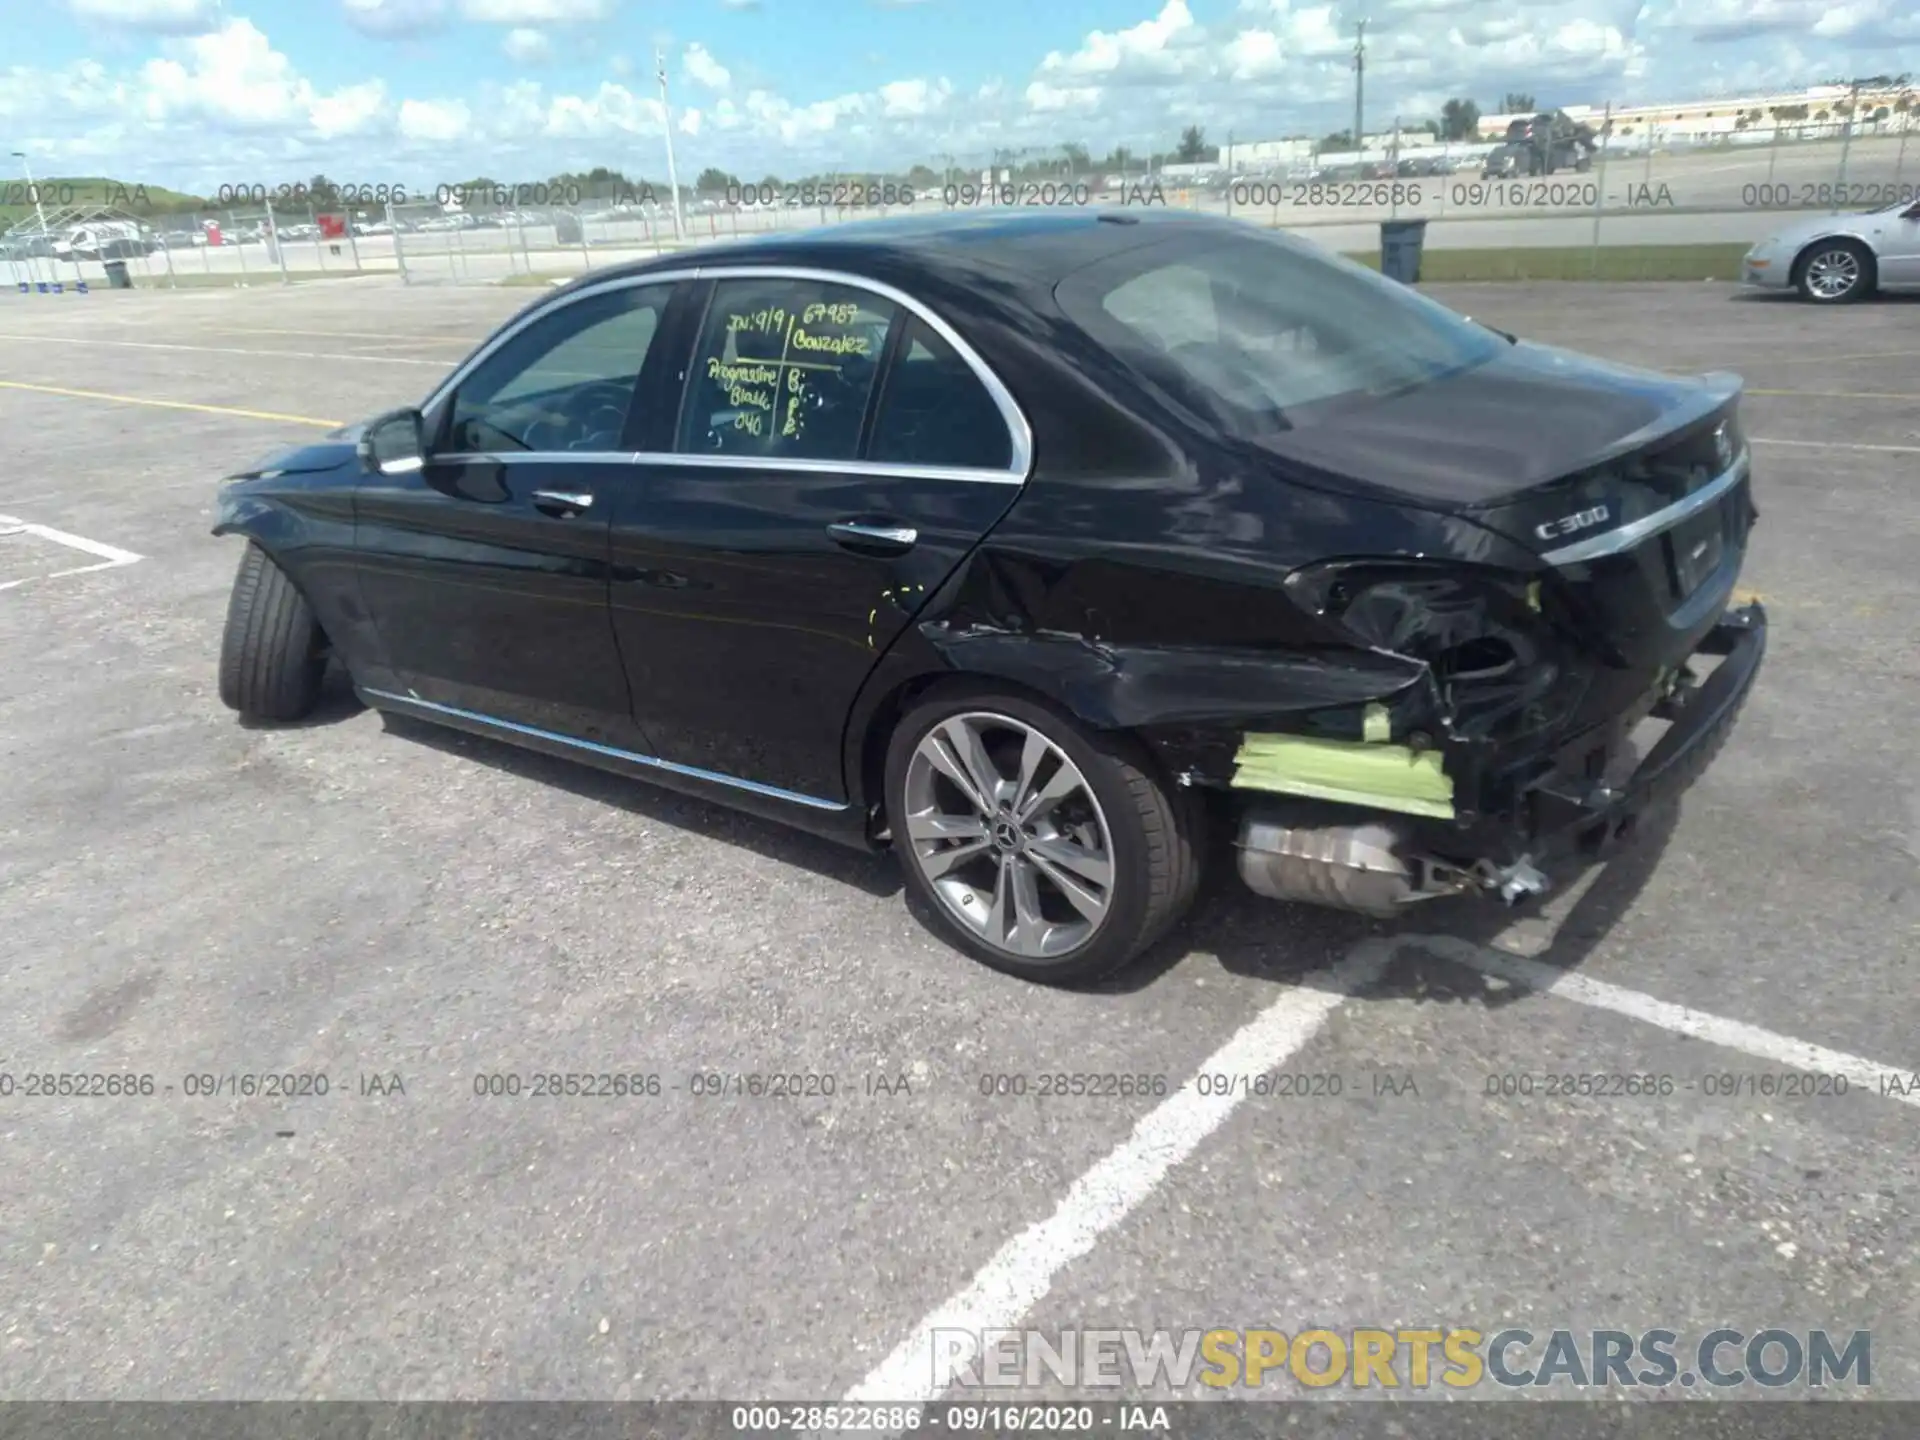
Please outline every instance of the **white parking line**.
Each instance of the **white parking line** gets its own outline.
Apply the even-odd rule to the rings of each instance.
[[[218,354],[287,359],[299,358],[326,361],[358,361],[432,367],[444,370],[452,367],[450,361],[367,354],[308,352],[272,349],[254,349],[72,337],[0,333],[0,339],[26,341],[36,343],[58,343],[181,352]]]
[[[1182,1088],[1142,1118],[1125,1141],[1076,1181],[1052,1215],[1006,1243],[963,1289],[926,1317],[845,1399],[850,1405],[892,1401],[928,1403],[945,1390],[946,1378],[935,1374],[934,1334],[943,1329],[981,1330],[1013,1326],[1051,1287],[1054,1277],[1145,1201],[1165,1177],[1231,1114],[1245,1096],[1203,1094],[1191,1086]],[[1195,1071],[1258,1074],[1273,1070],[1308,1042],[1339,1004],[1380,976],[1398,946],[1393,939],[1364,940],[1331,968],[1283,995],[1235,1034]]]
[[[49,527],[28,522],[9,515],[0,515],[0,535],[24,534],[72,548],[101,558],[99,563],[72,568],[0,583],[0,591],[12,589],[36,580],[59,578],[133,564],[145,558],[138,554]]]
[[[1003,1245],[967,1286],[926,1316],[892,1352],[844,1397],[847,1404],[932,1403],[948,1388],[948,1378],[937,1374],[936,1333],[944,1329],[972,1333],[1011,1328],[1050,1290],[1055,1277],[1148,1199],[1170,1172],[1236,1109],[1240,1098],[1183,1088],[1139,1120],[1129,1138],[1077,1180],[1052,1215]],[[1535,991],[1610,1012],[1802,1071],[1844,1075],[1851,1084],[1920,1109],[1920,1093],[1911,1088],[1913,1073],[1596,980],[1519,955],[1500,954],[1451,935],[1404,934],[1362,941],[1311,986],[1291,990],[1233,1036],[1195,1072],[1269,1073],[1308,1042],[1341,1003],[1377,980],[1401,949],[1412,947]],[[1565,914],[1549,918],[1540,933],[1512,927],[1495,942],[1531,950],[1558,930]],[[1583,890],[1598,876],[1598,868],[1578,888]]]
[[[1919,1067],[1903,1070],[1738,1021],[1685,1007],[1522,956],[1498,954],[1453,936],[1399,936],[1401,943],[1412,943],[1432,954],[1532,990],[1627,1017],[1676,1033],[1803,1071],[1844,1075],[1851,1085],[1920,1109],[1920,1095],[1908,1088]]]

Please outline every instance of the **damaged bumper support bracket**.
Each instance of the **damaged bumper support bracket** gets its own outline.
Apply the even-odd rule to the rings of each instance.
[[[1726,612],[1697,648],[1697,655],[1719,657],[1719,663],[1700,685],[1655,708],[1653,715],[1671,724],[1627,779],[1611,787],[1554,775],[1528,792],[1516,818],[1515,860],[1445,859],[1422,851],[1413,841],[1414,820],[1453,816],[1452,782],[1440,771],[1438,754],[1389,745],[1314,741],[1282,736],[1247,737],[1234,783],[1237,788],[1280,792],[1249,799],[1240,818],[1237,844],[1239,873],[1252,890],[1269,898],[1326,905],[1386,917],[1410,903],[1449,894],[1484,893],[1511,904],[1549,890],[1551,870],[1593,862],[1630,835],[1641,813],[1686,791],[1720,751],[1756,678],[1765,652],[1767,617],[1758,603]]]

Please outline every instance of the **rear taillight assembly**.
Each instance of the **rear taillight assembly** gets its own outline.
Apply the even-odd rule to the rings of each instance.
[[[1527,732],[1554,724],[1577,700],[1585,682],[1569,672],[1567,648],[1549,620],[1541,579],[1524,574],[1458,563],[1411,560],[1353,560],[1315,564],[1290,574],[1284,585],[1294,601],[1348,641],[1424,662],[1430,670],[1437,702],[1448,729],[1463,739]]]

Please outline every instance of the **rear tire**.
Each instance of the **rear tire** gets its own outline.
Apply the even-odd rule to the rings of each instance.
[[[1877,283],[1872,253],[1860,242],[1848,239],[1838,239],[1818,243],[1808,249],[1796,263],[1794,277],[1796,286],[1804,299],[1819,304],[1840,304],[1857,302],[1871,295]]]
[[[1199,884],[1204,828],[1194,797],[1165,784],[1146,755],[1126,737],[1085,729],[1051,706],[986,687],[960,684],[936,689],[903,717],[889,741],[885,777],[886,814],[908,888],[932,915],[941,937],[996,971],[1059,986],[1096,980],[1125,966],[1168,932],[1190,905]],[[985,809],[950,779],[948,766],[970,734],[993,771]],[[1019,821],[1022,797],[1059,788],[1062,792],[1049,807]],[[954,864],[955,851],[972,857]]]
[[[284,572],[257,544],[249,542],[231,591],[219,665],[219,689],[222,702],[247,719],[292,721],[310,714],[319,696],[326,663],[325,638],[307,602]]]

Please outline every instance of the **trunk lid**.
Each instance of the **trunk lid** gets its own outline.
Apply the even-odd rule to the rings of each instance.
[[[1735,375],[1675,376],[1521,341],[1504,348],[1488,362],[1388,398],[1341,401],[1330,414],[1308,417],[1300,427],[1261,437],[1261,447],[1290,463],[1295,478],[1319,488],[1372,491],[1398,503],[1447,512],[1479,511],[1647,447],[1684,430],[1736,402],[1741,383]]]

